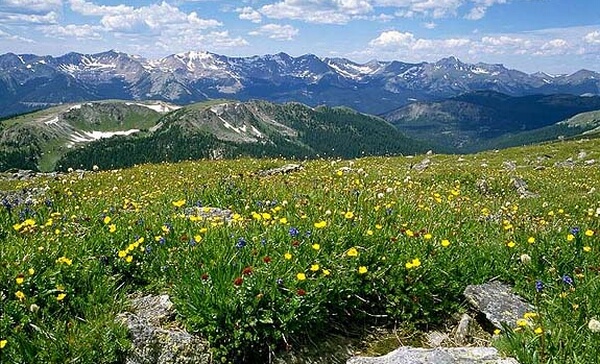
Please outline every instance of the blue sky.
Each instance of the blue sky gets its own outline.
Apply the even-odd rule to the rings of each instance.
[[[203,50],[231,56],[244,56],[282,52],[295,56],[311,52],[320,57],[344,57],[363,63],[372,59],[414,62],[433,61],[453,54],[465,62],[503,63],[508,67],[530,72],[571,73],[583,68],[600,71],[600,5],[597,0],[250,0],[240,1],[218,0],[171,0],[159,1],[137,0],[127,2],[110,0],[0,0],[0,53],[8,52],[59,55],[69,52],[94,53],[112,49],[149,58],[158,58],[174,53]]]

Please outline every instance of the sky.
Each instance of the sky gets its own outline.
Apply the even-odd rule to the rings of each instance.
[[[462,62],[503,64],[507,67],[527,72],[572,73],[580,69],[600,71],[600,2],[596,0],[239,0],[135,0],[126,2],[110,0],[0,0],[0,53],[27,53],[58,56],[69,52],[96,53],[112,49],[152,59],[189,51],[207,51],[230,56],[250,56],[284,52],[294,56],[311,53],[321,57],[343,57],[362,63],[374,59],[410,62],[435,61],[447,56],[457,56]]]

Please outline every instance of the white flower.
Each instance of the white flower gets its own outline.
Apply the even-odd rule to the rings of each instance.
[[[521,263],[524,264],[529,264],[531,261],[531,257],[527,254],[522,254],[520,257]]]
[[[589,330],[596,333],[600,332],[600,321],[594,318],[593,318],[589,321],[588,326]]]

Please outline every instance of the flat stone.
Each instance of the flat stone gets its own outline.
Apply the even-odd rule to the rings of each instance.
[[[426,338],[427,336],[428,345],[432,347],[440,347],[445,341],[449,340],[449,336],[448,334],[437,331],[434,331],[427,333]]]
[[[426,169],[430,166],[431,162],[432,161],[428,158],[426,158],[424,159],[418,163],[412,166],[412,169],[414,169],[420,172],[424,171]]]
[[[286,174],[298,171],[303,169],[303,166],[302,166],[298,164],[288,164],[281,167],[275,168],[272,169],[259,171],[258,174],[260,176],[268,176],[282,174]]]
[[[481,313],[497,328],[502,329],[503,323],[511,327],[516,327],[516,321],[521,318],[527,312],[532,312],[536,310],[534,306],[528,303],[521,297],[512,293],[511,287],[500,282],[495,281],[479,285],[468,285],[463,294],[467,300],[477,311]]]
[[[194,216],[209,220],[222,220],[228,222],[232,220],[233,213],[231,210],[214,207],[205,206],[203,207],[193,206],[184,209],[184,213],[187,217]]]
[[[349,359],[345,364],[519,364],[514,358],[501,358],[495,348],[487,347],[467,347],[445,348],[435,348],[431,349],[407,347],[401,347],[381,357],[354,357]]]

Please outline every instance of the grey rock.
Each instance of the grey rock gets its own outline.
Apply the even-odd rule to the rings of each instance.
[[[463,345],[467,343],[469,337],[471,332],[471,328],[473,323],[473,319],[467,314],[463,314],[457,326],[455,336],[456,340],[459,345]]]
[[[501,358],[495,348],[487,347],[467,347],[426,349],[422,348],[401,347],[386,355],[379,357],[354,357],[348,360],[346,364],[519,364],[514,358]]]
[[[577,156],[577,159],[582,160],[580,159],[585,159],[587,156],[587,152],[584,151],[580,151]]]
[[[479,312],[483,313],[488,320],[496,327],[502,329],[502,323],[510,327],[516,327],[516,321],[526,313],[535,311],[535,307],[527,302],[522,298],[512,293],[511,287],[500,282],[495,281],[479,285],[468,285],[464,292],[464,295],[468,302]]]
[[[596,161],[593,159],[588,159],[590,160],[586,160],[585,159],[584,164],[589,166],[595,164]]]
[[[420,172],[424,171],[426,169],[430,166],[431,162],[432,161],[428,158],[425,158],[420,162],[412,166],[412,169],[414,169]]]
[[[539,197],[539,194],[530,191],[529,192],[527,183],[521,178],[519,177],[514,177],[512,180],[513,185],[519,194],[521,198],[535,198]]]
[[[432,150],[428,150],[426,153],[426,155],[430,156],[433,155],[433,151]]]
[[[198,338],[177,327],[173,319],[175,313],[172,303],[167,295],[155,296],[150,295],[131,300],[131,311],[120,314],[117,318],[127,326],[133,344],[133,348],[126,359],[125,364],[187,364],[197,363],[204,364],[210,362],[210,354],[208,346],[205,342]]]
[[[485,179],[479,179],[476,181],[476,185],[477,189],[481,194],[486,195],[490,192],[490,187],[488,183]]]
[[[231,210],[214,207],[210,207],[206,206],[204,207],[192,206],[184,209],[184,213],[187,217],[194,216],[209,220],[221,220],[229,223],[232,219],[233,213]]]
[[[288,164],[281,167],[271,169],[267,170],[263,170],[258,172],[258,175],[263,177],[265,176],[269,176],[281,174],[288,174],[294,172],[299,171],[303,169],[303,166],[302,166],[298,164]]]
[[[433,331],[428,333],[427,332],[426,338],[427,336],[427,341],[429,346],[434,347],[440,347],[445,341],[449,340],[449,336],[448,334],[437,331]]]
[[[557,167],[568,168],[573,168],[575,165],[572,158],[568,158],[568,159],[562,162],[557,162],[553,165]]]
[[[505,170],[510,172],[515,171],[517,166],[516,167],[516,162],[512,161],[504,161],[502,164],[502,166]]]

